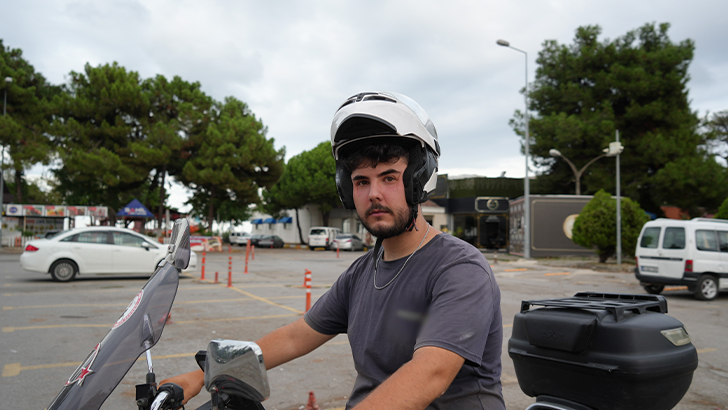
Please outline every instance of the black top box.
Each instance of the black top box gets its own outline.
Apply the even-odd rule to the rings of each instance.
[[[698,363],[697,352],[681,322],[667,315],[667,303],[664,296],[593,293],[584,292],[569,298],[523,301],[520,313],[515,315],[512,335],[507,346],[522,391],[531,397],[548,396],[562,398],[596,409],[640,409],[667,410],[673,408],[687,392]]]

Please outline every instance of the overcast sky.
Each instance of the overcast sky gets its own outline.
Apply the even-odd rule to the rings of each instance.
[[[525,165],[518,138],[507,123],[516,109],[523,109],[524,54],[495,45],[499,37],[528,52],[528,77],[533,81],[537,54],[545,40],[554,39],[563,44],[571,44],[577,26],[599,24],[603,30],[602,38],[616,38],[649,22],[670,22],[670,40],[677,43],[690,37],[697,46],[690,69],[689,98],[700,115],[728,109],[727,0],[693,0],[592,1],[584,0],[462,1],[401,0],[381,1],[242,1],[128,0],[122,1],[0,0],[0,35],[6,46],[22,49],[26,59],[53,84],[64,83],[69,71],[82,71],[85,64],[96,65],[115,62],[148,78],[157,74],[201,82],[203,91],[219,100],[229,95],[245,101],[266,126],[277,147],[286,146],[287,159],[328,139],[333,112],[345,98],[360,91],[391,90],[407,94],[422,105],[437,127],[442,150],[440,173],[467,174],[496,177],[505,171],[507,177],[523,177]],[[172,205],[181,206],[185,195],[178,188],[171,199]]]

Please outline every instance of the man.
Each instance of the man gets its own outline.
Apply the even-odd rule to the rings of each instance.
[[[374,250],[353,263],[302,319],[276,330],[257,341],[268,369],[309,353],[340,333],[348,334],[358,377],[346,409],[505,409],[500,385],[502,331],[500,292],[490,267],[480,252],[465,242],[432,228],[422,216],[420,205],[435,188],[437,165],[440,150],[434,126],[422,108],[409,98],[395,93],[362,93],[349,98],[337,111],[331,129],[332,147],[337,166],[336,184],[344,207],[354,209],[367,230],[378,238]],[[196,371],[167,381],[182,385],[186,398],[198,394],[203,384],[202,371]]]

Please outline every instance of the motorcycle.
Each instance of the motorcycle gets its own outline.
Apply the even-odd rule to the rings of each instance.
[[[188,266],[190,255],[190,235],[188,222],[184,219],[175,221],[170,244],[166,255],[153,274],[105,336],[71,375],[63,387],[48,407],[48,410],[99,409],[141,355],[145,353],[148,370],[145,383],[136,386],[136,404],[139,410],[158,410],[179,408],[184,397],[182,388],[174,384],[157,385],[150,350],[160,339],[177,292],[180,272]],[[262,352],[254,342],[226,340],[213,340],[208,347],[195,355],[196,362],[205,371],[205,386],[211,395],[211,400],[197,410],[264,410],[261,402],[269,397],[269,387]]]

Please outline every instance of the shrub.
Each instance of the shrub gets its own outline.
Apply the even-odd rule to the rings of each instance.
[[[601,189],[595,194],[593,198],[583,209],[574,223],[572,239],[576,244],[589,248],[595,248],[601,263],[605,262],[608,258],[615,255],[616,251],[616,199]],[[637,240],[642,227],[649,219],[648,215],[643,211],[637,203],[628,198],[622,197],[621,202],[621,218],[622,222],[621,243],[623,254],[634,255]]]

